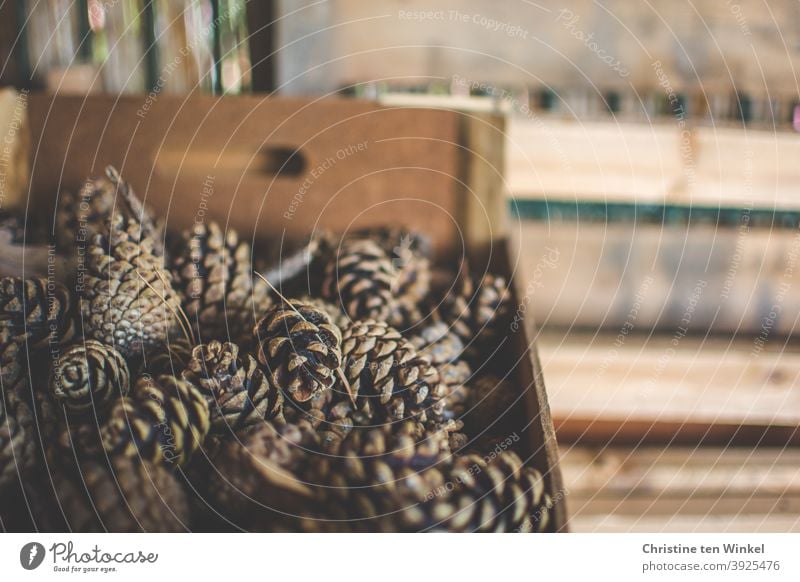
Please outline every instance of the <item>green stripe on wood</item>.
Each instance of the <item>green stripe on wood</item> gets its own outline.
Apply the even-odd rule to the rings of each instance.
[[[745,224],[752,228],[794,229],[800,227],[800,211],[779,210],[762,208],[693,206],[685,205],[648,204],[554,200],[511,199],[508,206],[513,216],[524,220],[549,221],[628,222],[671,225],[691,224],[696,225],[710,225],[722,227],[736,227]]]

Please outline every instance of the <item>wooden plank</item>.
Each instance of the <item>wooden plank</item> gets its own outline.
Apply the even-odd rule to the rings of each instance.
[[[562,447],[561,465],[571,512],[570,526],[573,531],[800,531],[800,450],[771,448],[619,448]]]
[[[568,532],[568,509],[563,493],[565,489],[560,468],[558,448],[548,397],[535,339],[538,335],[536,324],[532,316],[526,313],[522,320],[522,325],[515,326],[510,322],[507,338],[513,354],[514,369],[519,376],[519,384],[524,393],[525,418],[527,422],[526,432],[533,438],[529,452],[534,461],[534,467],[548,467],[543,475],[548,489],[556,503],[552,506],[553,531]],[[496,253],[502,260],[495,264],[496,272],[506,273],[510,282],[511,305],[524,305],[528,300],[524,281],[519,277],[512,277],[516,270],[512,267],[518,262],[519,247],[512,235],[505,248]]]
[[[794,186],[800,178],[800,170],[793,162],[800,154],[800,142],[793,133],[762,129],[727,127],[681,127],[671,119],[653,124],[609,121],[576,121],[550,118],[529,118],[511,117],[509,124],[508,164],[506,170],[511,194],[518,198],[557,198],[586,201],[685,204],[716,207],[749,206],[784,209],[800,209]]]
[[[724,491],[729,495],[772,494],[787,494],[800,495],[800,450],[775,448],[725,448],[709,447],[691,448],[679,447],[666,449],[647,447],[635,449],[616,447],[612,448],[562,447],[563,476],[573,493],[586,495],[595,494],[616,496],[666,494],[694,494],[709,497]]]
[[[695,517],[677,516],[658,518],[636,516],[586,515],[581,514],[571,518],[569,524],[572,531],[582,533],[718,533],[800,533],[800,522],[797,517],[780,515],[709,515],[699,519]]]
[[[674,125],[663,123],[649,125],[632,123],[618,124],[607,122],[576,122],[569,120],[546,118],[529,119],[514,117],[508,123],[508,164],[506,168],[510,193],[517,198],[542,198],[546,197],[585,200],[663,202],[680,176],[679,135]]]
[[[658,327],[672,333],[685,312],[698,284],[703,285],[687,327],[705,333],[761,333],[764,319],[772,314],[770,336],[795,334],[797,326],[795,315],[800,311],[800,294],[785,292],[786,285],[795,284],[800,243],[800,233],[794,228],[749,228],[749,213],[739,220],[744,224],[720,228],[714,224],[699,224],[693,218],[691,224],[644,224],[631,221],[609,223],[583,220],[519,221],[510,228],[519,230],[522,245],[528,251],[521,259],[521,272],[535,287],[534,316],[544,325],[576,326],[590,328],[604,327],[617,333],[623,325],[632,324],[641,331]],[[776,302],[782,302],[782,309],[776,318],[773,309]]]
[[[25,91],[18,92],[12,89],[0,89],[0,145],[0,193],[0,211],[19,210],[24,200],[30,177],[30,171],[28,153],[30,146],[30,138],[28,116],[29,93]]]
[[[487,114],[466,113],[462,115],[461,139],[464,168],[464,191],[463,195],[464,217],[463,231],[470,252],[476,252],[489,246],[491,242],[505,236],[507,231],[506,220],[506,191],[503,173],[504,163],[505,124],[502,116]]]
[[[562,441],[580,440],[585,443],[630,442],[720,442],[788,444],[800,442],[800,355],[790,347],[776,344],[755,353],[753,343],[746,340],[733,341],[684,337],[677,342],[671,337],[624,336],[622,340],[611,334],[559,334],[540,334],[539,341],[544,372],[548,385],[555,426]]]

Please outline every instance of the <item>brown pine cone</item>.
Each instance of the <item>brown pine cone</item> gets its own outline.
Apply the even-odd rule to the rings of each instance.
[[[185,233],[173,253],[172,273],[185,311],[194,328],[199,342],[230,339],[236,341],[248,340],[256,320],[270,305],[268,284],[253,274],[251,247],[248,242],[239,240],[237,232],[231,228],[225,231],[215,222],[194,224],[193,228]]]
[[[27,279],[16,277],[5,277],[0,280],[0,328],[6,331],[5,340],[12,340],[20,344],[26,344],[32,350],[45,348],[51,340],[57,345],[71,340],[75,333],[75,324],[70,293],[62,284],[39,278]]]
[[[138,222],[115,215],[109,225],[109,234],[96,236],[89,247],[81,306],[86,337],[115,346],[126,358],[140,356],[166,343],[168,338],[178,329],[178,313],[180,302],[171,285],[171,276],[162,264],[162,259],[154,254],[153,239],[147,236]]]
[[[219,442],[208,450],[208,459],[200,459],[190,467],[190,479],[203,496],[206,505],[236,527],[254,531],[273,531],[277,529],[286,529],[293,516],[304,514],[313,507],[315,496],[312,487],[301,478],[318,457],[315,452],[318,446],[319,436],[308,424],[275,426],[265,422],[240,439],[227,439]]]
[[[485,375],[477,378],[467,384],[467,401],[466,406],[469,412],[463,419],[468,426],[470,434],[487,433],[492,434],[507,425],[513,414],[512,409],[517,401],[521,399],[521,393],[514,385],[495,376]]]
[[[463,355],[464,345],[460,338],[442,322],[437,322],[429,325],[417,335],[410,338],[410,342],[424,355],[428,357],[437,368],[442,382],[446,388],[446,394],[443,398],[444,407],[440,416],[445,419],[460,419],[467,409],[467,398],[469,391],[465,384],[471,376],[471,368],[466,362],[460,359]]]
[[[262,423],[266,420],[281,421],[283,413],[283,394],[279,388],[270,384],[254,358],[248,354],[240,355],[238,346],[229,342],[213,341],[194,348],[191,358],[183,374],[183,378],[198,388],[209,400],[211,429],[212,433],[219,433],[237,432],[245,428]]]
[[[463,262],[453,289],[443,298],[440,311],[445,323],[449,325],[454,333],[460,337],[466,347],[466,355],[470,358],[475,358],[492,352],[502,335],[500,326],[507,321],[510,311],[510,295],[505,279],[487,273],[480,279],[474,279],[469,275],[467,265]]]
[[[42,515],[42,528],[49,531],[98,532],[183,532],[189,529],[190,513],[185,493],[174,475],[166,467],[136,458],[113,456],[110,461],[104,458],[83,460],[79,465],[65,461],[61,466],[51,467],[50,473],[55,493],[54,501],[58,504]]]
[[[412,420],[391,425],[355,430],[336,447],[332,447],[309,468],[307,480],[311,483],[320,485],[316,489],[322,497],[318,505],[317,524],[311,524],[322,530],[345,531],[403,531],[419,529],[407,523],[418,519],[411,504],[403,504],[404,498],[417,488],[431,489],[436,483],[426,484],[425,475],[439,475],[438,467],[449,465],[450,455],[446,438],[436,432],[429,438],[418,440],[420,425]]]
[[[450,494],[446,485],[429,493],[425,498],[434,497],[425,503],[430,507],[431,518],[426,529],[473,532],[511,532],[519,529],[532,515],[545,516],[549,498],[546,494],[542,475],[535,469],[524,466],[520,458],[513,451],[505,450],[493,457],[471,454],[456,458],[453,467],[449,473],[447,482],[456,484]],[[541,522],[540,526],[543,530],[547,522]]]
[[[155,377],[163,375],[167,375],[180,376],[188,364],[192,356],[193,345],[190,342],[181,338],[176,339],[171,339],[165,344],[157,348],[143,360],[140,370],[140,375],[146,374]]]
[[[130,387],[130,379],[127,363],[121,354],[112,347],[94,340],[88,340],[68,347],[59,357],[53,367],[48,385],[55,400],[63,405],[71,414],[86,414],[93,409],[98,412],[103,410],[114,400],[127,394]]]
[[[319,296],[325,269],[331,260],[340,239],[328,231],[315,231],[307,240],[289,241],[282,238],[260,251],[257,270],[285,297],[299,297],[306,295]]]
[[[55,235],[60,252],[72,254],[75,247],[85,248],[95,237],[106,233],[108,223],[114,213],[118,213],[137,221],[144,230],[144,236],[152,238],[154,253],[159,256],[163,255],[163,231],[151,214],[143,205],[127,182],[123,181],[115,168],[108,166],[104,175],[87,179],[77,194],[62,192],[56,215]]]
[[[351,320],[337,305],[323,299],[312,297],[307,295],[303,295],[297,300],[303,303],[308,304],[328,315],[332,323],[337,326],[340,330],[347,326]]]
[[[137,381],[131,396],[119,400],[113,405],[107,421],[101,431],[103,445],[108,453],[134,457],[139,456],[152,462],[182,465],[203,442],[210,427],[208,403],[199,391],[188,382],[172,376],[163,375],[155,379],[144,376]]]
[[[86,243],[96,235],[104,232],[106,224],[116,206],[123,203],[121,199],[117,201],[115,184],[106,177],[88,178],[77,194],[67,191],[61,193],[56,214],[56,241],[60,249],[69,249],[80,243]]]
[[[327,314],[311,305],[296,301],[279,304],[271,308],[255,327],[254,334],[258,343],[258,360],[265,368],[269,381],[297,402],[306,402],[318,393],[331,388],[336,381],[336,375],[342,360],[341,343],[342,339],[340,329],[331,322]]]
[[[427,358],[419,354],[410,342],[402,337],[400,333],[383,322],[368,320],[363,322],[356,322],[347,327],[343,333],[342,352],[344,359],[344,373],[356,398],[357,409],[375,421],[390,420],[399,420],[409,417],[415,417],[422,421],[441,412],[441,400],[445,393],[445,386],[441,383],[439,373]]]
[[[384,226],[361,230],[351,237],[368,239],[379,245],[390,258],[397,273],[397,279],[394,284],[394,294],[399,297],[406,297],[413,301],[419,301],[429,294],[431,278],[430,267],[431,243],[428,237],[420,233],[393,226]]]
[[[429,238],[419,233],[392,226],[385,226],[360,230],[349,237],[349,239],[361,238],[370,240],[382,248],[389,257],[396,274],[392,287],[394,299],[390,306],[387,322],[403,333],[414,328],[426,319],[429,314],[428,301],[431,283],[431,273],[430,264],[431,246]]]
[[[422,233],[395,226],[379,226],[357,230],[348,238],[355,238],[370,239],[380,246],[385,252],[394,258],[398,258],[410,255],[417,258],[431,259],[432,247],[430,238]]]
[[[415,330],[426,321],[427,317],[426,313],[428,309],[425,302],[411,295],[404,295],[406,296],[396,297],[390,307],[389,314],[386,321],[393,327],[405,335],[414,333]]]
[[[44,362],[32,362],[31,368],[28,373],[29,383],[35,389],[29,390],[31,396],[29,402],[35,413],[34,429],[37,441],[37,448],[46,447],[55,440],[59,432],[63,430],[69,418],[62,406],[55,401],[50,390],[46,388],[51,370],[51,366]],[[79,421],[83,422],[86,419],[80,418]],[[52,357],[48,355],[42,357]]]
[[[341,305],[344,312],[353,320],[371,319],[386,320],[390,313],[394,298],[394,287],[398,280],[398,273],[393,265],[390,257],[372,240],[354,238],[343,241],[340,246],[337,259],[329,263],[326,270],[322,290],[323,298],[337,305]]]
[[[0,324],[0,375],[2,375],[2,385],[10,385],[20,380],[26,373],[26,356],[24,353],[24,347],[17,342],[11,330],[8,326]]]
[[[23,245],[26,241],[26,237],[25,218],[15,213],[9,213],[0,211],[0,240],[7,244],[18,245]],[[30,244],[30,237],[27,237],[29,242]]]
[[[361,531],[514,531],[526,524],[532,516],[545,516],[549,498],[545,495],[543,479],[537,470],[525,467],[515,453],[504,449],[485,456],[472,454],[461,457],[450,456],[447,447],[434,439],[415,443],[412,436],[386,441],[379,428],[355,432],[341,444],[340,456],[326,459],[316,465],[316,479],[325,484],[329,499],[323,504],[338,529]]]
[[[12,383],[6,382],[4,378],[0,400],[0,493],[17,480],[25,480],[24,475],[36,464],[36,438],[34,433],[35,425],[33,414],[23,396],[28,387],[26,377],[21,377]]]
[[[409,338],[409,340],[419,352],[428,357],[433,364],[437,365],[453,363],[462,357],[464,345],[459,336],[454,332],[443,322],[434,322],[419,331],[419,333]]]
[[[441,379],[446,388],[446,394],[443,399],[444,401],[444,409],[441,414],[444,419],[461,419],[469,409],[469,399],[471,392],[470,388],[466,384],[471,376],[471,370],[469,365],[463,361],[459,361],[454,363],[445,363],[437,366]]]

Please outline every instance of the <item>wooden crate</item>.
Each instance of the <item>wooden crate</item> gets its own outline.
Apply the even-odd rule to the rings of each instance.
[[[513,306],[524,303],[524,287],[512,276],[517,254],[502,231],[502,119],[441,110],[383,107],[372,103],[337,99],[313,100],[276,99],[256,96],[223,98],[194,96],[185,99],[158,95],[147,97],[58,97],[31,95],[29,115],[33,142],[31,199],[37,212],[51,216],[57,207],[59,191],[79,188],[87,176],[100,173],[107,164],[113,164],[171,229],[185,228],[194,220],[214,218],[255,241],[255,253],[276,240],[301,239],[322,228],[343,231],[375,224],[400,224],[430,233],[437,257],[453,259],[466,252],[481,265],[490,265],[512,281]],[[525,432],[523,456],[545,473],[547,488],[556,499],[563,499],[556,444],[535,344],[534,322],[524,317],[520,326],[509,326],[504,350],[510,377],[521,392],[518,411]],[[565,530],[566,510],[563,500],[552,509],[551,530]]]

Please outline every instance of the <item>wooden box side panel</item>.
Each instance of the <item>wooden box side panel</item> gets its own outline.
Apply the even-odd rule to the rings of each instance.
[[[463,219],[460,196],[459,114],[447,111],[381,107],[371,103],[340,99],[290,100],[254,96],[219,98],[194,95],[188,99],[159,95],[154,98],[96,96],[55,98],[42,94],[30,96],[32,147],[32,190],[38,201],[52,206],[58,191],[79,188],[87,176],[100,174],[108,163],[116,166],[144,200],[162,217],[172,231],[210,216],[257,238],[285,234],[287,238],[303,237],[321,228],[343,231],[369,224],[405,224],[433,234],[435,249],[448,251]]]
[[[564,487],[559,461],[558,447],[542,371],[536,346],[537,330],[529,305],[532,298],[526,288],[524,278],[519,276],[519,266],[517,258],[521,250],[513,237],[496,242],[490,261],[493,271],[504,275],[509,282],[512,312],[508,324],[509,352],[513,354],[513,359],[509,359],[509,366],[514,373],[517,386],[523,396],[519,403],[525,420],[523,426],[526,436],[529,457],[533,466],[543,471],[546,489],[550,494],[553,502],[548,531],[568,532],[566,498],[569,493]]]

